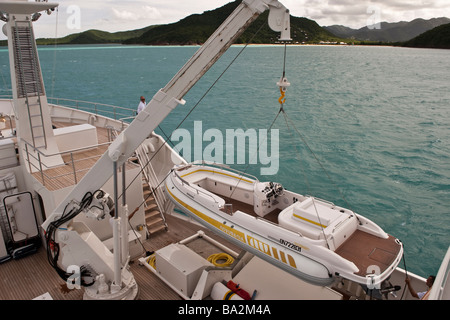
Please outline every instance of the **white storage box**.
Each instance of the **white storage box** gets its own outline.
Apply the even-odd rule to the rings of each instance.
[[[191,297],[202,273],[205,268],[212,265],[208,261],[185,246],[177,244],[172,244],[159,250],[155,254],[155,267],[157,272],[177,289],[187,296]]]

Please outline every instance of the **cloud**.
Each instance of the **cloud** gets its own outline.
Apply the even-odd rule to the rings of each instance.
[[[48,0],[60,2],[58,13],[54,13],[50,16],[44,15],[36,24],[35,32],[37,37],[54,37],[56,33],[58,37],[91,29],[98,29],[111,32],[123,31],[142,28],[155,24],[163,24],[176,22],[189,15],[215,9],[234,0],[78,0]],[[292,15],[312,19],[322,26],[337,24],[358,28],[381,21],[393,22],[404,21],[410,21],[416,18],[428,19],[443,16],[450,17],[450,0],[306,0],[279,0],[290,10]],[[67,28],[68,21],[73,21],[77,18],[79,19],[79,28]],[[73,5],[79,8],[79,17],[66,10]],[[1,34],[0,39],[4,39]]]
[[[146,5],[138,8],[134,8],[134,10],[125,10],[121,9],[113,8],[112,9],[114,16],[120,20],[135,21],[139,21],[144,19],[155,20],[161,20],[162,16],[158,9],[154,7],[148,6],[150,5]]]
[[[306,17],[316,21],[319,25],[324,26],[335,24],[339,24],[355,28],[359,28],[375,22],[385,21],[389,22],[408,21],[418,18],[430,19],[436,17],[450,17],[450,1],[446,0],[360,0],[356,1],[352,0],[330,0],[326,1],[320,0],[281,0],[291,11],[292,15]]]

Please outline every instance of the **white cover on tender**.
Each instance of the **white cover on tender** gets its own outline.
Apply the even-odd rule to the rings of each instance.
[[[315,240],[326,239],[331,250],[338,248],[345,240],[349,238],[357,228],[357,220],[353,212],[349,210],[337,207],[332,204],[311,197],[303,201],[295,203],[281,212],[278,218],[279,224],[287,229],[298,232],[304,236]]]

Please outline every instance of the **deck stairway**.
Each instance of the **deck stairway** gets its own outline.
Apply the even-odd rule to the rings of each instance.
[[[160,210],[158,206],[152,190],[148,183],[147,183],[144,178],[143,183],[143,193],[145,201],[144,203],[145,213],[145,220],[147,231],[150,236],[158,232],[163,230],[167,231],[168,227],[163,215]]]
[[[44,88],[40,74],[40,70],[31,24],[29,21],[17,21],[13,29],[14,45],[14,54],[16,70],[18,98],[24,98],[28,113],[30,130],[32,143],[35,148],[47,148],[47,140],[44,125],[44,121],[42,113],[42,107],[41,96],[45,95]]]
[[[145,216],[147,231],[150,236],[153,234],[162,230],[169,230],[164,215],[164,205],[167,201],[164,194],[159,186],[160,186],[160,182],[153,168],[149,154],[149,146],[147,145],[147,141],[144,141],[137,149],[135,154],[138,162],[141,167],[143,176],[142,181],[144,197]]]

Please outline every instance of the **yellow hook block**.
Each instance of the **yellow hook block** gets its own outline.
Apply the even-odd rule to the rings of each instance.
[[[281,105],[283,105],[286,101],[285,94],[287,90],[287,87],[291,86],[286,77],[282,77],[279,82],[277,82],[278,87],[279,85],[281,95],[279,99],[278,100]]]
[[[284,104],[286,102],[285,93],[285,92],[282,87],[280,87],[280,91],[281,95],[279,99],[278,98],[278,102],[281,104]]]

